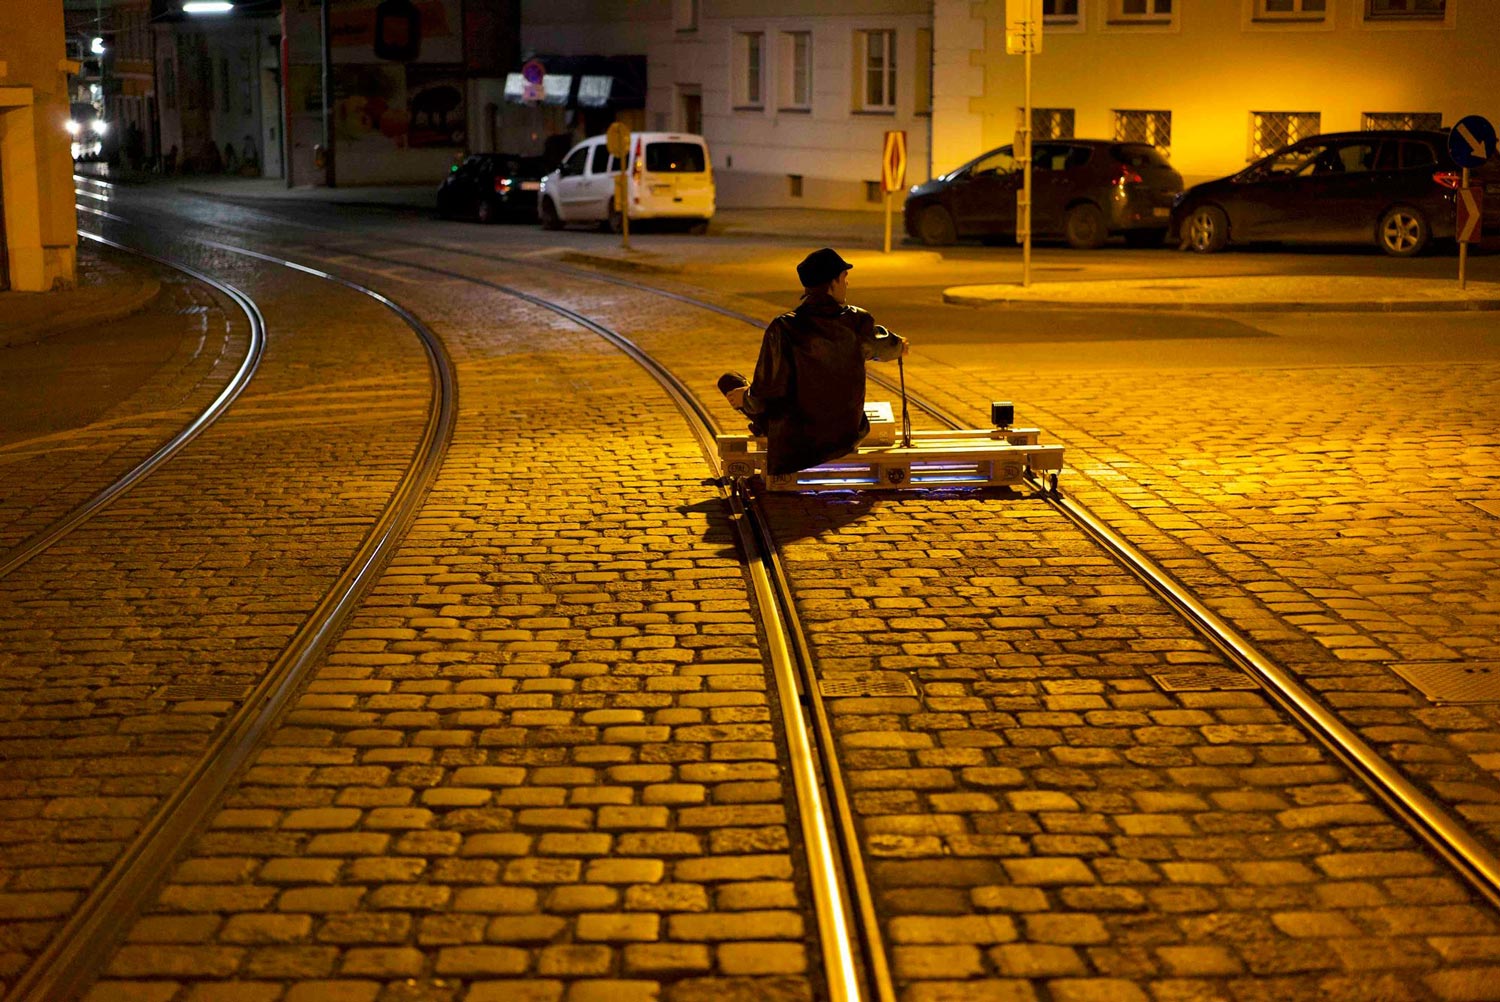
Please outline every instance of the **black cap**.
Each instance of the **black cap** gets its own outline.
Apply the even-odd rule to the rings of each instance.
[[[803,287],[810,288],[823,285],[832,281],[852,266],[841,258],[833,249],[824,247],[811,253],[797,266],[797,273]]]

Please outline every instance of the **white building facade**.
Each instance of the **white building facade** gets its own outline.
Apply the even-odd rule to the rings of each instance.
[[[932,120],[932,6],[929,0],[718,0],[600,0],[527,0],[522,15],[522,49],[568,55],[642,53],[647,56],[647,101],[639,128],[700,132],[709,142],[721,206],[879,208],[883,137],[888,130],[907,133],[909,184],[926,179]]]
[[[1500,69],[1494,55],[1500,36],[1500,0],[1044,0],[1043,52],[1033,57],[1032,103],[1034,135],[1150,141],[1163,149],[1188,183],[1226,175],[1285,142],[1316,133],[1378,128],[1448,128],[1466,114],[1500,117]],[[939,174],[988,149],[1011,142],[1020,121],[1024,85],[1022,56],[1005,54],[1005,0],[936,0],[934,15],[935,76],[934,167]]]

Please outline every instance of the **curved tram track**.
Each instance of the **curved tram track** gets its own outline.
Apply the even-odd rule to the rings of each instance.
[[[189,772],[153,813],[72,914],[16,981],[6,998],[42,1002],[78,997],[97,973],[109,946],[117,942],[174,858],[201,827],[232,780],[260,744],[414,519],[442,460],[455,423],[457,387],[452,364],[436,334],[403,307],[369,287],[282,259],[237,248],[224,248],[268,263],[288,267],[348,288],[369,297],[397,315],[417,335],[428,359],[432,390],[421,435],[390,496],[351,559],[234,714],[225,721]],[[257,334],[254,346],[228,388],[191,424],[140,465],[10,556],[0,568],[0,576],[45,552],[47,548],[167,462],[228,409],[254,373],[264,350],[265,326],[259,310],[244,293],[188,267],[87,232],[86,237],[179,269],[226,292],[246,311]]]
[[[847,795],[808,640],[799,625],[790,583],[758,495],[744,484],[727,482],[719,480],[747,555],[752,583],[788,728],[803,834],[807,840],[829,996],[838,1000],[874,997],[886,1002],[896,996]],[[1170,575],[1073,500],[1034,481],[1036,493],[1162,599],[1229,661],[1249,673],[1276,703],[1339,760],[1489,903],[1500,906],[1500,861],[1447,808],[1426,796],[1292,677],[1215,614]],[[653,374],[691,423],[710,464],[717,468],[714,419],[689,390],[662,365],[622,335],[561,304],[469,274],[393,257],[339,248],[342,253],[474,283],[562,315],[613,343]],[[724,307],[621,278],[519,258],[477,254],[439,245],[407,242],[422,248],[567,274],[665,297],[759,327],[760,321]],[[958,428],[967,422],[910,393],[910,400],[942,423]],[[207,242],[221,249],[262,256],[239,248]],[[895,385],[873,373],[871,378],[895,391]],[[857,943],[859,958],[847,944]]]

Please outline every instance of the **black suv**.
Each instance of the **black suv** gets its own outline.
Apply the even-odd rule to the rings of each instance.
[[[1032,142],[1032,231],[1034,236],[1061,236],[1076,248],[1098,248],[1111,234],[1122,234],[1131,246],[1159,245],[1166,236],[1172,202],[1183,189],[1182,178],[1151,144],[1094,140],[1067,139]],[[1017,193],[1021,190],[1024,164],[1016,158],[1010,145],[986,153],[951,172],[910,189],[905,202],[904,218],[907,234],[926,244],[947,244],[961,238],[1015,235],[1017,223]]]
[[[1444,131],[1390,130],[1334,133],[1307,138],[1281,148],[1231,176],[1191,187],[1174,207],[1172,221],[1183,246],[1205,253],[1221,250],[1229,245],[1265,241],[1372,243],[1390,255],[1404,257],[1420,253],[1433,238],[1452,238],[1455,234],[1454,190],[1460,185],[1461,171],[1451,160]],[[1485,200],[1486,229],[1492,228],[1500,208]],[[1495,183],[1488,171],[1480,171],[1473,181]]]
[[[473,155],[453,167],[437,191],[437,207],[440,215],[467,217],[482,223],[496,222],[502,219],[518,221],[536,221],[541,180],[553,167],[543,158],[496,153]]]

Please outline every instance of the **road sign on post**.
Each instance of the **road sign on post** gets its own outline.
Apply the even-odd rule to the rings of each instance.
[[[1496,153],[1497,135],[1494,126],[1482,116],[1471,115],[1461,118],[1449,134],[1449,152],[1455,163],[1462,168],[1460,184],[1455,201],[1459,247],[1459,284],[1462,291],[1466,286],[1466,271],[1468,243],[1478,240],[1481,194],[1469,187],[1469,170],[1482,165]],[[1472,212],[1467,221],[1467,229],[1473,232],[1474,236],[1466,238],[1466,210]]]
[[[1457,193],[1456,207],[1457,211],[1457,240],[1463,244],[1479,242],[1481,238],[1481,225],[1483,193],[1481,187],[1460,187]]]
[[[1006,0],[1006,50],[1008,54],[1022,54],[1024,62],[1024,99],[1016,153],[1023,163],[1023,187],[1018,194],[1017,209],[1017,238],[1022,242],[1023,252],[1022,286],[1030,287],[1031,247],[1032,165],[1031,151],[1032,145],[1031,56],[1042,50],[1043,0]]]
[[[1462,168],[1476,168],[1483,165],[1496,151],[1497,134],[1494,126],[1482,116],[1472,115],[1463,118],[1454,126],[1449,135],[1449,151],[1455,163]]]
[[[621,221],[622,247],[629,249],[629,221],[627,160],[630,147],[631,135],[630,128],[623,122],[617,121],[610,124],[606,131],[606,149],[619,162],[619,169],[614,182],[614,203],[620,214]]]
[[[906,134],[904,130],[885,131],[882,158],[882,186],[885,198],[885,229],[884,252],[888,254],[891,250],[891,239],[893,200],[894,193],[904,187],[907,163],[907,151]]]

